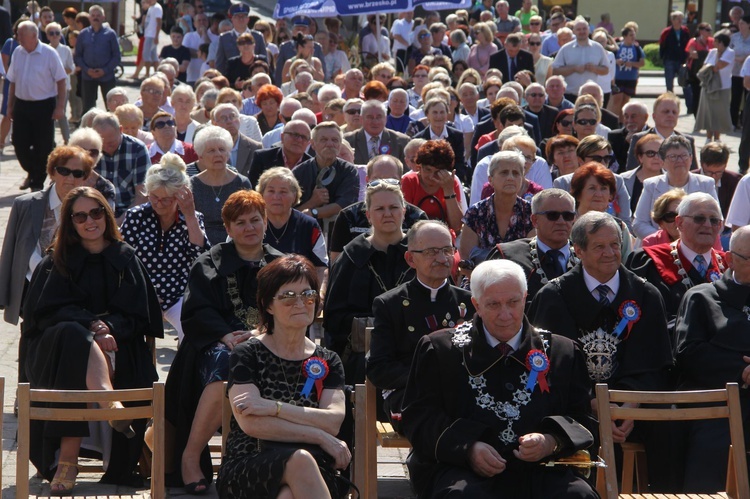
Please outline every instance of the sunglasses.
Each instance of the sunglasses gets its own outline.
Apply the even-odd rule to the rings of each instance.
[[[562,211],[544,211],[536,214],[539,215],[545,215],[547,219],[552,222],[556,222],[561,216],[565,222],[571,222],[575,219],[576,213],[568,211],[560,212]]]
[[[377,179],[372,181],[367,184],[367,188],[373,188],[377,187],[382,184],[385,185],[400,185],[400,181],[396,179],[392,179],[388,178],[389,179]]]
[[[422,39],[431,37],[431,34],[427,33],[423,33],[418,36],[418,39]]]
[[[245,46],[254,45],[255,43],[254,41],[250,41],[246,40],[244,41],[238,41],[237,44],[239,46]]]
[[[160,130],[166,127],[170,127],[170,128],[175,126],[175,121],[173,120],[164,120],[166,121],[161,121],[154,123],[154,129]]]
[[[73,177],[77,179],[85,178],[88,176],[84,170],[73,170],[62,166],[58,166],[53,169],[60,175],[66,177],[73,175]]]
[[[535,26],[541,25],[541,23],[539,22],[530,22],[530,25]]]
[[[574,122],[580,126],[594,126],[598,123],[596,119],[579,119]]]
[[[610,154],[611,155],[591,155],[586,157],[591,160],[599,163],[606,166],[610,165],[615,159],[615,156]]]
[[[646,152],[645,150],[642,154],[649,158],[653,158],[657,156],[659,154],[658,151],[648,150]]]
[[[351,115],[356,115],[360,114],[360,109],[348,109],[350,110],[346,110],[345,113]]]
[[[709,221],[711,226],[716,227],[722,224],[723,220],[717,217],[707,217],[703,215],[699,215],[693,216],[689,215],[685,215],[686,218],[691,218],[695,224],[699,225],[703,225],[707,221]]]
[[[573,121],[571,120],[562,120],[558,123],[562,126],[565,127],[569,127],[572,125]]]
[[[529,97],[537,98],[539,97],[543,97],[546,95],[543,93],[529,93],[528,96]]]
[[[276,295],[275,299],[285,306],[290,306],[296,304],[298,297],[304,305],[311,305],[316,303],[318,295],[318,291],[311,289],[297,293],[289,291]]]
[[[674,212],[667,212],[661,217],[661,221],[667,222],[668,223],[672,223],[675,221],[676,217],[678,214]]]
[[[59,36],[61,35],[61,31],[49,31],[48,33],[47,31],[47,36]]]
[[[82,224],[86,222],[89,217],[93,220],[99,220],[103,218],[105,214],[106,210],[102,205],[97,208],[92,209],[88,212],[80,212],[74,213],[70,216],[74,223],[78,224]]]
[[[541,42],[528,42],[530,46],[541,46]]]
[[[293,139],[305,141],[309,141],[311,137],[293,132],[283,132],[283,135],[286,135]]]

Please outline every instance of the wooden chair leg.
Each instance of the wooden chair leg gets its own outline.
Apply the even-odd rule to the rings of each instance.
[[[621,494],[629,494],[633,492],[633,487],[634,473],[635,451],[628,449],[623,449],[622,475],[621,486]]]
[[[366,408],[366,399],[365,386],[360,384],[355,386],[355,412],[354,461],[352,469],[353,474],[352,481],[359,490],[364,498],[367,490],[367,481],[366,477],[367,463],[366,440],[366,418],[362,416]]]
[[[647,456],[644,450],[635,454],[636,476],[637,493],[647,493],[649,481],[647,467]]]
[[[367,453],[365,474],[366,478],[366,488],[365,497],[370,498],[377,498],[377,426],[376,403],[376,391],[373,385],[368,386],[369,381],[366,381],[366,405],[365,444],[365,452]]]
[[[152,401],[153,413],[153,428],[154,448],[152,456],[152,465],[151,488],[152,499],[164,499],[166,494],[165,489],[165,412],[164,389],[164,383],[158,382],[153,384],[153,397]]]
[[[29,455],[30,447],[29,443],[30,435],[30,385],[27,383],[20,383],[18,387],[19,416],[18,419],[18,445],[16,459],[16,498],[27,498],[29,495]]]

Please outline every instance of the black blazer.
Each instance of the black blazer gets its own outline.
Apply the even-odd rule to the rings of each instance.
[[[628,153],[631,144],[625,140],[628,132],[625,128],[620,128],[611,130],[608,135],[608,140],[611,146],[613,153],[619,165],[619,172],[624,172],[626,168]]]
[[[491,114],[489,109],[481,107],[477,107],[477,119],[478,117],[477,123],[484,121],[486,119],[491,117]],[[468,115],[467,111],[461,105],[461,114],[466,115]]]
[[[602,115],[601,122],[604,126],[606,126],[612,130],[620,128],[621,124],[620,125],[619,117],[614,113],[604,108],[600,109]]]
[[[555,135],[557,131],[553,131],[553,123],[558,113],[557,109],[544,103],[542,109],[538,112],[531,110],[528,105],[523,108],[525,112],[533,113],[538,119],[541,136],[541,140],[546,139]],[[540,140],[536,143],[539,144]]]
[[[517,72],[513,74],[509,74],[509,64],[506,50],[504,49],[490,55],[489,67],[499,69],[502,73],[503,77],[502,79],[503,83],[514,80],[515,74],[519,71],[528,70],[534,73],[534,66],[533,55],[529,52],[525,50],[521,49],[516,57]]]
[[[285,165],[283,156],[281,146],[271,148],[258,150],[254,153],[249,171],[247,175],[252,185],[256,186],[259,178],[264,171],[273,167]],[[312,158],[309,154],[304,153],[300,163]]]
[[[721,184],[717,189],[717,193],[723,217],[726,219],[727,213],[739,181],[743,177],[740,174],[726,170],[725,170],[721,178],[720,183]],[[691,170],[691,173],[696,173],[701,174],[703,173],[701,169]]]
[[[447,140],[450,144],[454,152],[455,157],[454,168],[458,176],[464,183],[464,185],[470,185],[471,179],[471,174],[467,167],[464,158],[465,150],[462,133],[454,128],[447,126],[446,127],[448,134]],[[429,126],[415,135],[414,139],[419,138],[427,140],[431,140],[430,130]]]
[[[473,169],[479,161],[478,152],[476,146],[480,137],[495,130],[495,125],[491,118],[485,120],[480,122],[476,125],[474,134],[471,143],[470,168]],[[533,126],[527,122],[523,124],[529,136],[533,138],[535,137]]]

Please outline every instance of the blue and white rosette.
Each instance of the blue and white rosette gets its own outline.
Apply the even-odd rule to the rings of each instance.
[[[718,271],[714,270],[709,273],[709,278],[710,282],[714,282],[720,279],[721,279],[721,275]]]
[[[530,371],[527,383],[525,389],[531,393],[538,382],[542,392],[549,392],[549,388],[546,379],[546,375],[550,367],[549,359],[543,351],[538,349],[533,349],[527,354],[526,361],[526,367]]]
[[[329,369],[326,361],[319,357],[312,357],[303,364],[303,371],[307,379],[307,380],[301,392],[301,395],[309,398],[312,389],[315,384],[319,400],[323,389],[322,382],[329,373]]]
[[[627,326],[629,332],[632,327],[641,317],[641,310],[637,303],[631,299],[622,303],[619,309],[619,312],[622,319],[619,322],[613,332],[614,336],[620,337]]]

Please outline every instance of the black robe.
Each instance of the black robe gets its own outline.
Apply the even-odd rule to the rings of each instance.
[[[507,259],[520,265],[523,269],[527,277],[527,284],[528,288],[527,293],[526,312],[528,312],[530,304],[537,293],[546,283],[542,283],[543,276],[537,272],[537,268],[532,261],[530,249],[530,244],[531,238],[524,238],[513,241],[496,245],[487,256],[486,260],[501,259]],[[566,272],[574,267],[578,260],[573,258],[568,258],[568,262],[564,270]],[[541,262],[544,258],[544,255],[540,253],[539,258]],[[575,256],[573,254],[571,248],[571,256]]]
[[[390,412],[401,413],[401,404],[414,352],[421,337],[440,329],[457,326],[461,322],[472,319],[475,311],[469,291],[452,285],[448,282],[438,290],[435,301],[431,302],[430,291],[416,278],[375,298],[373,305],[374,324],[366,366],[367,376],[378,389],[394,391],[388,395],[384,403],[386,414]],[[395,426],[400,425],[395,420]]]
[[[182,483],[180,467],[183,451],[187,442],[194,417],[203,389],[199,371],[199,364],[202,353],[233,331],[247,330],[249,326],[245,321],[257,319],[235,316],[235,309],[228,292],[228,276],[235,276],[240,299],[243,306],[257,308],[256,293],[257,286],[256,277],[258,270],[283,254],[268,245],[263,245],[265,256],[259,263],[251,263],[240,258],[233,242],[218,244],[197,258],[191,269],[184,297],[181,320],[185,335],[170,368],[165,387],[166,419],[175,429],[175,440],[173,452],[176,470],[168,478],[170,484],[178,486]],[[201,454],[200,463],[204,477],[211,481],[213,474],[210,455],[207,445]]]
[[[26,353],[24,369],[33,388],[68,390],[85,390],[88,358],[94,335],[88,328],[92,321],[99,319],[106,323],[117,343],[113,384],[114,389],[149,388],[158,377],[144,336],[163,337],[162,314],[156,293],[144,267],[130,245],[120,241],[112,243],[99,254],[92,255],[80,246],[70,248],[66,263],[68,275],[61,274],[49,255],[40,263],[33,274],[23,306],[24,316],[22,339]],[[89,436],[87,422],[54,422],[32,421],[31,440],[31,460],[41,474],[49,480],[55,475],[55,469],[51,468],[62,436]],[[109,467],[101,482],[132,485],[134,472],[142,447],[146,421],[141,419],[133,424],[137,436],[129,440],[119,432],[112,432],[112,453]]]
[[[379,251],[372,246],[363,233],[346,245],[342,254],[334,263],[329,277],[324,309],[324,327],[326,335],[326,346],[340,355],[345,365],[347,384],[362,383],[364,379],[364,355],[351,355],[347,350],[354,318],[365,317],[372,317],[372,303],[377,296],[414,278],[414,270],[406,263],[404,255],[407,250],[406,237],[398,244],[389,246],[386,252]],[[374,273],[380,277],[380,283]],[[350,360],[350,356],[357,359]]]
[[[545,334],[547,341],[543,341],[542,333],[524,320],[521,346],[508,357],[501,360],[499,351],[489,346],[486,340],[481,319],[476,317],[473,324],[468,323],[457,330],[441,330],[422,338],[417,346],[405,393],[402,426],[413,447],[408,460],[410,478],[420,498],[441,497],[449,490],[461,489],[465,497],[479,498],[502,497],[545,499],[559,498],[598,497],[583,480],[564,467],[549,468],[516,459],[510,450],[517,447],[517,437],[534,432],[552,434],[562,445],[560,455],[568,455],[592,445],[597,423],[591,418],[590,387],[581,351],[574,342],[561,336]],[[480,477],[470,470],[469,451],[474,443],[480,441],[493,445],[508,462],[506,471],[491,478]],[[550,362],[550,370],[546,376],[549,392],[542,392],[538,383],[530,394],[524,388],[527,375],[526,356],[532,349],[545,350]],[[503,403],[519,406],[519,417],[510,423],[491,409],[492,402],[497,402],[499,412]],[[470,373],[483,375],[473,379]],[[526,399],[526,404],[514,403]]]

